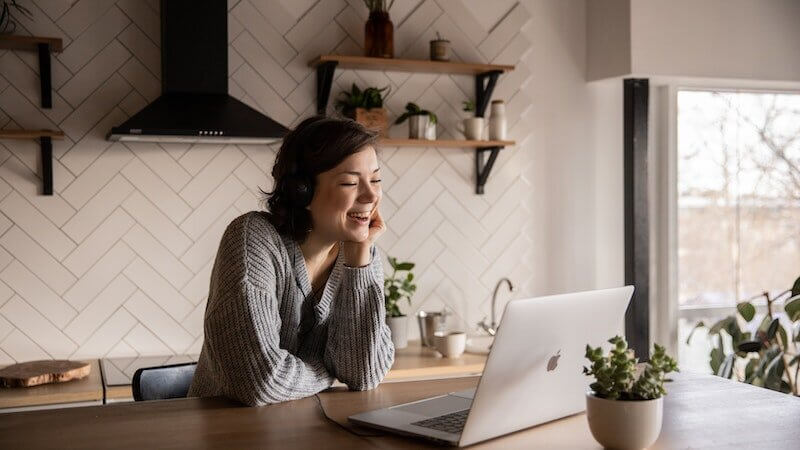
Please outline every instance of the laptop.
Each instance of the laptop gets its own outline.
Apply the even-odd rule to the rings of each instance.
[[[582,367],[589,364],[585,357],[586,344],[607,350],[611,345],[606,341],[616,335],[624,336],[624,316],[633,292],[632,286],[618,288],[514,300],[507,304],[477,388],[448,394],[353,415],[348,418],[353,423],[410,436],[418,437],[453,446],[465,446],[585,411],[585,395],[591,380],[582,373]]]

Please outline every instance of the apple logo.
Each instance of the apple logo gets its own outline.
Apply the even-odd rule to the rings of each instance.
[[[549,360],[547,366],[547,371],[551,371],[555,370],[558,364],[558,360],[560,357],[560,350],[559,350],[556,355],[552,356]]]

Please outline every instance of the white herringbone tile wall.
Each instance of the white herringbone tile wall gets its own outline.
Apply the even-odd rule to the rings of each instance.
[[[238,215],[259,208],[259,187],[270,190],[275,147],[259,146],[112,143],[105,140],[106,133],[160,94],[159,1],[21,0],[34,12],[34,20],[22,18],[18,33],[61,37],[65,51],[52,57],[53,109],[39,108],[38,58],[32,53],[0,50],[0,128],[62,128],[67,138],[54,144],[54,196],[40,196],[38,142],[0,139],[0,365],[31,359],[199,353],[203,338],[203,318],[210,272],[219,239],[227,224]],[[482,197],[474,194],[474,152],[467,149],[383,148],[380,152],[384,183],[383,213],[390,228],[379,241],[382,253],[417,262],[418,291],[408,312],[446,307],[455,312],[452,326],[471,330],[488,311],[492,287],[504,275],[515,281],[523,294],[529,289],[533,245],[527,225],[532,217],[527,170],[531,163],[528,115],[531,101],[522,88],[532,75],[524,60],[531,44],[521,31],[531,19],[524,5],[513,1],[397,0],[390,14],[395,26],[395,52],[398,57],[427,58],[428,42],[437,31],[452,41],[454,60],[517,64],[516,70],[500,78],[494,97],[506,100],[510,136],[518,145],[501,153]],[[315,111],[315,73],[306,63],[321,53],[361,54],[366,10],[361,0],[229,0],[229,88],[232,95],[291,127]],[[470,76],[338,70],[332,95],[356,82],[361,86],[392,86],[386,105],[394,117],[412,100],[440,116],[440,137],[457,139],[462,101],[474,97],[474,79]],[[391,129],[392,136],[404,136],[405,124]]]

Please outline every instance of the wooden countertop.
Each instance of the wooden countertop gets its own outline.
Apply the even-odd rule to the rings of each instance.
[[[112,443],[115,448],[349,448],[441,448],[416,439],[409,439],[370,430],[377,437],[359,437],[325,420],[314,397],[256,408],[250,408],[220,397],[115,404],[66,410],[60,409],[8,414],[0,422],[0,448],[52,448],[56,442],[68,442],[71,447],[86,448]],[[800,436],[797,420],[800,415],[800,399],[788,395],[709,375],[683,373],[675,375],[664,401],[664,421],[661,434],[653,449],[694,448],[751,448],[796,449]],[[338,423],[350,427],[345,421],[347,415],[477,386],[478,377],[410,382],[386,383],[371,391],[346,391],[343,387],[320,393],[320,399],[328,415]],[[585,414],[581,413],[477,444],[472,449],[541,448],[600,449],[588,430]]]
[[[61,383],[47,384],[32,387],[0,388],[0,408],[10,408],[28,406],[36,406],[53,404],[103,401],[103,387],[98,360],[89,360],[91,367],[90,374],[85,378]]]
[[[5,408],[63,403],[95,401],[132,401],[132,393],[130,384],[120,385],[103,385],[98,360],[92,360],[92,370],[88,378],[71,382],[45,385],[32,388],[18,388],[0,389],[0,409]],[[423,346],[419,341],[410,341],[407,348],[396,350],[395,361],[384,382],[406,381],[479,375],[482,371],[486,360],[486,355],[464,353],[461,357],[454,359],[444,358],[434,350]],[[152,362],[145,366],[160,365],[158,361],[170,359],[163,363],[174,362],[176,357],[152,357]],[[196,355],[185,357],[194,361]],[[103,392],[105,386],[105,398]]]

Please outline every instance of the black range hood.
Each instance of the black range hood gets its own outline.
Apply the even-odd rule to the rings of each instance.
[[[284,126],[236,99],[228,95],[228,55],[227,0],[161,0],[161,33],[162,95],[118,127],[113,127],[107,139],[115,141],[177,142],[196,143],[271,143],[280,140],[289,130]]]

